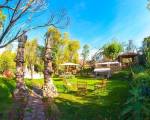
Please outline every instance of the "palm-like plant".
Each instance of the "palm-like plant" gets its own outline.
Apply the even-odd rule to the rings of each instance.
[[[150,100],[149,97],[149,95],[147,93],[150,91],[147,91],[147,88],[149,88],[149,84],[148,86],[149,80],[150,82],[149,75],[146,73],[141,71],[141,72],[139,71],[144,69],[137,68],[139,72],[138,74],[135,74],[134,69],[130,68],[133,69],[130,71],[134,73],[134,75],[132,81],[130,85],[131,89],[129,90],[130,96],[127,100],[125,104],[125,107],[121,114],[121,116],[123,119],[134,120],[149,120],[148,117],[150,117],[149,114],[150,113],[148,108],[149,108],[148,104],[149,105],[147,100]]]
[[[148,115],[149,111],[149,110],[146,105],[145,102],[145,98],[142,94],[142,90],[141,89],[137,87],[133,87],[130,91],[131,96],[130,97],[125,104],[126,106],[121,115],[126,119],[137,120],[142,120]]]

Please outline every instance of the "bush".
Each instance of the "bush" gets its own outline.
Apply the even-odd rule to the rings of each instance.
[[[134,79],[134,81],[139,82],[136,84],[141,84],[143,82],[150,82],[150,78],[148,73],[146,72],[141,72],[137,74],[135,74]]]
[[[2,73],[6,70],[11,70],[15,69],[15,64],[14,60],[16,55],[14,54],[16,53],[13,53],[10,51],[7,50],[3,52],[0,54],[0,70]]]
[[[125,104],[125,107],[121,115],[122,115],[124,119],[128,119],[141,120],[145,120],[143,119],[148,118],[150,117],[149,114],[150,113],[149,110],[150,106],[149,108],[149,102],[148,102],[150,99],[150,78],[148,72],[144,71],[146,72],[140,72],[136,74],[135,73],[133,79],[131,83],[131,87],[129,91],[130,93],[130,95]]]
[[[145,68],[144,67],[139,65],[137,66],[134,65],[132,68],[132,71],[133,69],[134,73],[136,73],[136,74],[141,72],[145,72]]]
[[[7,78],[11,78],[15,77],[14,73],[13,72],[9,70],[5,70],[3,73],[3,76]]]
[[[127,100],[125,104],[126,105],[121,115],[123,119],[127,119],[140,120],[144,120],[145,117],[146,119],[149,115],[149,108],[147,106],[147,102],[145,98],[142,94],[142,92],[140,88],[136,87],[132,87],[130,91],[128,92],[130,92],[130,96]]]
[[[80,74],[83,75],[88,75],[92,73],[93,72],[93,68],[85,68],[81,70],[80,69]]]
[[[139,87],[141,89],[142,95],[146,97],[150,97],[150,78],[148,73],[147,72],[143,72],[138,74],[135,76],[135,85]]]

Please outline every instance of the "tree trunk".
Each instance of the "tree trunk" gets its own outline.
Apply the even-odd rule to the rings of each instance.
[[[16,83],[17,81],[16,89],[14,93],[16,96],[17,98],[17,96],[19,97],[23,96],[21,97],[25,97],[27,92],[27,87],[25,86],[24,77],[24,48],[27,38],[27,36],[23,35],[19,38],[18,43],[18,48],[16,58],[15,60],[16,64]]]
[[[33,69],[31,69],[31,80],[33,80]]]
[[[16,90],[14,92],[13,96],[15,100],[15,104],[14,104],[16,111],[15,115],[16,113],[17,115],[17,119],[22,120],[23,118],[23,116],[24,112],[23,112],[27,102],[28,93],[27,88],[24,81],[24,48],[27,38],[27,36],[23,35],[19,38],[18,43],[18,48],[16,58],[15,60],[16,64]],[[20,111],[17,111],[18,110]]]
[[[33,67],[30,63],[29,67],[30,65],[30,69],[31,81],[33,78]]]
[[[73,62],[73,54],[75,53],[71,53],[70,56],[70,61],[68,62]]]
[[[48,36],[46,40],[45,50],[44,59],[44,81],[43,92],[43,96],[45,97],[52,98],[57,96],[58,94],[56,88],[53,83],[52,78],[53,69],[52,68],[52,48],[51,50],[52,45],[52,41],[51,36]]]

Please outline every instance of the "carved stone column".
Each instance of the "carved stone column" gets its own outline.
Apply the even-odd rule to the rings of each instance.
[[[15,60],[16,64],[16,89],[14,93],[15,100],[16,99],[22,99],[26,97],[27,97],[27,88],[24,81],[24,50],[25,44],[27,40],[27,36],[26,35],[22,35],[19,39],[18,42],[18,46],[16,58]]]
[[[52,98],[57,96],[58,94],[56,88],[53,83],[52,78],[53,69],[52,68],[52,58],[53,60],[52,55],[52,48],[51,50],[52,46],[52,40],[51,35],[48,36],[47,34],[47,38],[45,43],[45,47],[44,62],[44,81],[43,92],[43,96],[45,97]]]

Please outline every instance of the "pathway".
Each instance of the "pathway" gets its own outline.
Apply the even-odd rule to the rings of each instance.
[[[30,95],[28,99],[28,102],[26,107],[24,117],[25,115],[24,120],[46,120],[45,114],[44,111],[44,106],[42,101],[42,97],[33,91]]]

